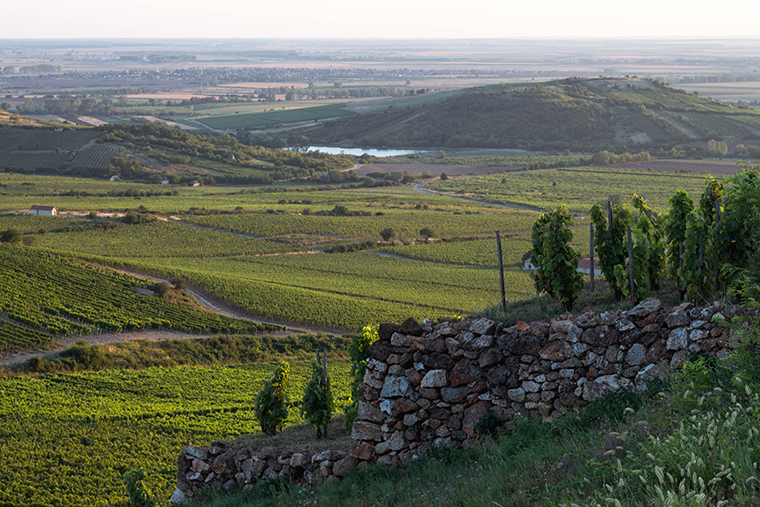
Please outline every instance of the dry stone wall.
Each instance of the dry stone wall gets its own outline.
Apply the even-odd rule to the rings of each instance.
[[[713,317],[728,319],[741,312],[740,308],[716,303],[710,307],[696,308],[689,302],[666,312],[658,299],[648,299],[629,311],[586,314],[555,319],[550,322],[519,323],[508,328],[487,319],[480,319],[420,325],[410,320],[401,325],[385,324],[379,328],[380,339],[371,346],[371,357],[360,393],[359,414],[353,425],[354,444],[349,455],[358,462],[376,462],[403,465],[420,456],[430,444],[461,446],[476,435],[478,423],[491,414],[504,424],[519,414],[539,413],[547,418],[556,412],[577,409],[613,389],[640,388],[650,379],[666,377],[682,366],[691,352],[701,352],[721,357],[729,354],[731,330],[713,322]]]
[[[613,389],[642,388],[649,379],[668,377],[685,363],[690,353],[701,352],[720,357],[728,356],[732,345],[732,331],[719,322],[743,314],[742,308],[715,303],[709,307],[695,308],[690,302],[666,311],[658,299],[647,299],[628,312],[586,313],[577,317],[567,316],[547,322],[520,323],[510,328],[484,318],[419,324],[411,318],[401,324],[381,324],[378,340],[372,345],[352,433],[355,442],[349,452],[260,449],[227,449],[218,443],[208,448],[187,447],[179,458],[178,486],[173,499],[176,503],[207,483],[231,489],[253,487],[258,481],[283,477],[295,483],[313,483],[343,475],[355,467],[376,462],[402,466],[421,456],[431,443],[461,447],[477,435],[478,425],[486,416],[503,424],[520,414],[538,413],[547,418],[558,412],[578,409]]]

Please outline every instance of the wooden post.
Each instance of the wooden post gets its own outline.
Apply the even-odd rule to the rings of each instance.
[[[683,258],[683,241],[679,241],[679,249],[678,264],[680,268],[682,266]],[[680,304],[682,301],[682,296],[681,279],[679,275],[677,278],[677,282],[678,300]]]
[[[703,259],[703,236],[700,236],[699,249],[699,257],[698,280],[698,291],[695,298],[695,305],[699,307],[699,301],[701,297],[703,286],[702,287]]]
[[[593,221],[590,225],[590,286],[592,293],[594,290],[595,281],[594,244],[594,226]]]
[[[629,258],[629,272],[630,294],[630,303],[633,308],[635,300],[634,295],[634,286],[633,263],[633,258],[632,235],[631,226],[628,226],[627,229],[628,252]]]
[[[611,227],[612,222],[613,218],[612,213],[612,205],[610,200],[607,201],[608,213],[608,228]]]
[[[326,382],[327,376],[327,352],[326,348],[324,349],[323,350],[323,377]]]
[[[715,223],[712,231],[717,231],[720,220],[720,200],[715,200]],[[720,291],[720,271],[717,259],[715,259],[715,274],[714,272],[715,280],[715,287],[716,293]],[[713,251],[716,252],[716,246],[713,242]]]
[[[504,278],[503,263],[501,241],[500,231],[496,231],[497,243],[497,249],[499,268],[500,279],[501,299],[501,303],[502,311],[506,312],[505,285]]]

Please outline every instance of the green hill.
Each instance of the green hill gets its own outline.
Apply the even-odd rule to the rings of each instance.
[[[315,143],[367,146],[438,148],[512,148],[532,150],[560,150],[597,151],[605,149],[659,148],[705,140],[760,139],[760,112],[719,103],[657,82],[634,78],[612,79],[587,79],[573,78],[555,82],[531,85],[498,85],[476,88],[445,99],[404,107],[395,107],[344,117],[307,130],[305,134]]]

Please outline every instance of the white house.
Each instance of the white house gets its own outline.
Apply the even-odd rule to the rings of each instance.
[[[116,175],[114,175],[110,177],[109,181],[113,182],[116,181],[120,180],[120,176]]]
[[[164,185],[168,185],[170,182],[168,178],[164,178],[160,180],[160,184]]]
[[[590,275],[590,258],[585,258],[578,261],[577,271],[586,275]],[[527,271],[534,271],[537,269],[531,262],[532,251],[528,251],[523,257],[523,269]],[[602,277],[602,271],[597,262],[595,262],[594,272],[595,276]]]
[[[47,206],[33,205],[30,210],[32,215],[38,215],[57,216],[57,208],[53,206]]]

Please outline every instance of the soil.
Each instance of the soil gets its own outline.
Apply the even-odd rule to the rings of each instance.
[[[468,174],[483,174],[495,172],[504,172],[525,169],[525,166],[469,166],[434,164],[368,164],[362,166],[355,170],[356,174],[360,176],[365,176],[371,173],[376,172],[389,173],[399,171],[406,171],[412,174],[420,174],[425,172],[429,172],[437,177],[442,173],[452,176]]]

